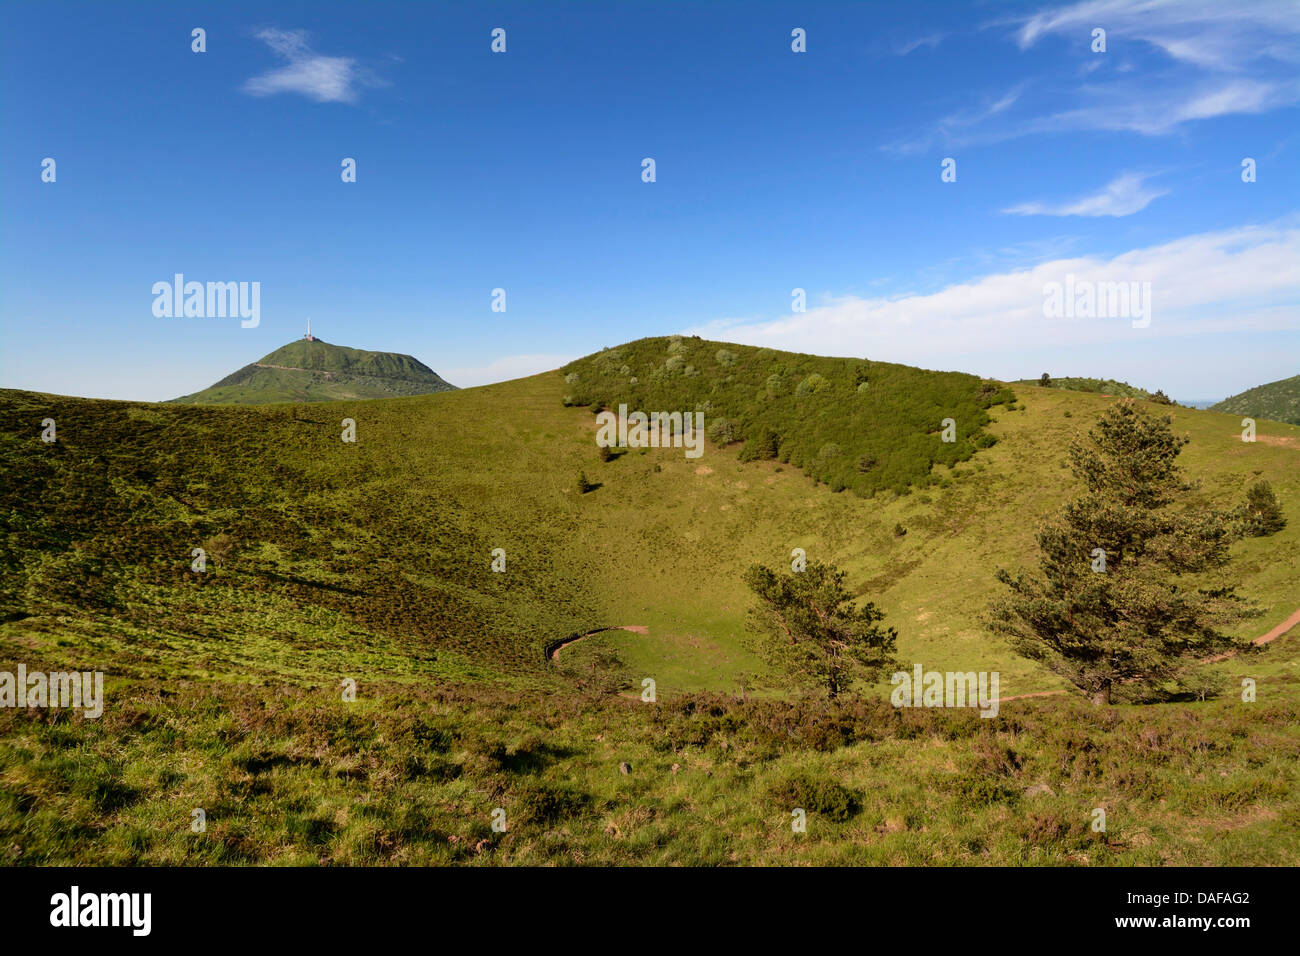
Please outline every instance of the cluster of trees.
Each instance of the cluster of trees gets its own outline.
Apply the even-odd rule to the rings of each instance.
[[[1008,592],[990,607],[990,624],[1021,652],[1069,680],[1096,704],[1110,704],[1115,687],[1126,684],[1155,685],[1174,678],[1208,656],[1240,646],[1226,631],[1230,625],[1257,612],[1218,574],[1227,562],[1229,545],[1244,534],[1271,534],[1286,525],[1275,495],[1265,481],[1250,487],[1245,504],[1232,513],[1187,503],[1192,489],[1176,460],[1188,438],[1174,434],[1169,417],[1155,417],[1131,400],[1120,400],[1102,415],[1087,437],[1072,443],[1068,454],[1080,492],[1042,526],[1037,536],[1040,556],[1037,574],[996,572]],[[839,697],[860,681],[871,682],[894,663],[897,632],[882,625],[883,613],[870,602],[856,607],[844,585],[845,572],[815,561],[803,571],[781,575],[761,565],[749,569],[745,580],[759,601],[750,616],[761,654],[795,682],[821,687],[829,698]]]
[[[703,411],[707,436],[716,444],[738,444],[741,460],[778,460],[800,469],[837,491],[850,490],[865,496],[886,488],[899,492],[941,480],[932,467],[958,464],[994,441],[982,428],[989,423],[988,408],[1015,400],[1010,391],[967,374],[929,371],[886,363],[822,357],[704,341],[695,337],[646,338],[575,361],[565,368],[566,404],[600,409],[625,403],[634,411]],[[954,441],[941,440],[944,419],[955,422]]]

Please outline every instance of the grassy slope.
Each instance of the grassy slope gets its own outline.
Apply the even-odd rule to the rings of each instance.
[[[1256,387],[1226,399],[1213,406],[1212,410],[1238,416],[1248,416],[1293,424],[1300,424],[1300,375]]]
[[[749,561],[785,562],[793,546],[840,563],[899,628],[901,657],[936,669],[1001,669],[1003,695],[1055,687],[1057,681],[990,640],[978,620],[998,566],[1030,562],[1034,523],[1069,491],[1069,473],[1058,464],[1070,435],[1086,428],[1110,399],[1058,390],[1020,389],[1024,411],[994,411],[998,444],[958,467],[950,487],[869,498],[833,493],[779,462],[743,463],[711,446],[697,462],[665,449],[597,462],[590,411],[561,406],[566,383],[556,372],[492,387],[407,399],[283,409],[190,409],[3,394],[5,471],[32,488],[44,456],[65,454],[95,430],[100,466],[77,477],[99,496],[98,474],[140,514],[167,516],[162,536],[121,539],[130,575],[109,591],[120,607],[86,610],[88,567],[46,555],[22,600],[32,617],[0,623],[0,666],[105,668],[113,706],[99,724],[53,713],[0,712],[0,837],[20,861],[547,862],[1297,862],[1297,815],[1295,635],[1221,669],[1260,680],[1260,701],[1115,708],[1104,720],[1065,697],[1003,705],[1004,716],[984,723],[961,714],[902,714],[913,729],[877,719],[825,754],[792,733],[791,717],[670,703],[676,690],[735,687],[737,672],[758,667],[742,646],[744,594],[737,575]],[[1239,633],[1262,633],[1300,604],[1300,429],[1261,422],[1259,443],[1242,444],[1235,416],[1172,409],[1176,425],[1193,436],[1182,460],[1214,501],[1232,503],[1256,475],[1271,480],[1291,523],[1280,535],[1234,546],[1235,577],[1267,612]],[[844,823],[815,815],[806,840],[789,833],[787,795],[772,791],[791,773],[840,781],[862,806]],[[631,677],[655,676],[665,703],[659,709],[573,688],[601,646],[618,650]],[[186,570],[191,546],[246,521],[250,537],[200,588]],[[566,675],[538,662],[547,638],[600,624],[650,624],[649,636],[613,631],[565,651]],[[158,476],[116,471],[122,456],[188,476],[163,499],[147,498]],[[1105,805],[1113,823],[1105,841],[1085,831],[1090,807]],[[211,838],[195,839],[187,830],[191,806],[208,808]],[[492,806],[509,807],[513,832],[494,836],[485,825]],[[58,419],[61,451],[36,440],[46,413]],[[342,706],[336,688],[343,675],[359,680],[361,701]],[[1060,795],[1030,803],[1018,790],[1046,780]],[[358,445],[338,441],[339,419],[357,418]],[[580,498],[573,485],[580,467],[603,486]],[[487,571],[491,547],[507,549],[507,575]],[[133,547],[158,552],[162,567],[143,573]],[[387,614],[329,586],[382,597]]]
[[[928,666],[1001,670],[1004,694],[1056,687],[1055,680],[989,639],[977,616],[996,589],[993,570],[1032,562],[1035,524],[1071,490],[1070,473],[1059,466],[1070,436],[1086,429],[1109,399],[1051,389],[1023,389],[1024,411],[1000,412],[991,430],[1004,440],[944,474],[955,480],[904,496],[832,494],[786,464],[737,461],[733,450],[711,447],[696,461],[671,448],[635,451],[603,464],[596,459],[592,413],[560,405],[564,381],[549,374],[496,386],[406,400],[311,406],[296,423],[284,412],[251,410],[232,436],[250,441],[249,463],[270,449],[285,469],[283,481],[258,490],[237,475],[226,501],[187,512],[177,528],[194,527],[193,541],[177,540],[166,562],[184,587],[190,544],[230,527],[247,547],[219,572],[255,593],[266,592],[270,575],[379,587],[375,597],[416,601],[436,592],[448,600],[450,616],[481,609],[481,617],[458,634],[413,608],[392,615],[394,627],[434,646],[480,657],[488,666],[507,649],[510,666],[535,660],[547,639],[599,624],[649,624],[650,635],[616,632],[590,639],[614,647],[639,671],[669,689],[736,689],[734,674],[759,666],[743,647],[746,596],[739,575],[750,561],[784,565],[795,546],[846,567],[858,591],[881,604],[900,631],[903,655]],[[1295,427],[1264,424],[1256,444],[1243,444],[1231,416],[1175,408],[1174,423],[1193,437],[1182,459],[1209,499],[1228,507],[1257,475],[1271,480],[1291,521],[1279,535],[1234,546],[1243,590],[1261,602],[1267,614],[1239,629],[1246,636],[1283,620],[1299,601],[1300,485]],[[259,541],[255,522],[239,532],[240,499],[294,515],[285,533]],[[76,418],[34,398],[25,418],[59,417],[62,442],[75,442]],[[300,586],[286,596],[347,613],[356,603]],[[359,422],[356,446],[339,442],[337,422],[347,415]],[[490,551],[499,546],[508,554],[508,574],[489,574]],[[573,487],[580,468],[603,486],[583,497]],[[342,537],[346,544],[307,546],[303,537]],[[161,415],[159,435],[173,410],[160,407],[139,414]],[[32,441],[23,453],[43,455],[45,446]]]

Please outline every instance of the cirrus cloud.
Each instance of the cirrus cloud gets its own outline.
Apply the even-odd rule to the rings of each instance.
[[[1138,173],[1124,173],[1113,180],[1098,192],[1062,203],[1030,202],[1016,205],[1003,210],[1006,214],[1026,216],[1035,215],[1097,217],[1124,217],[1145,209],[1153,200],[1167,193],[1167,191],[1144,187],[1146,176]]]
[[[1170,374],[1190,379],[1222,378],[1223,366],[1230,361],[1240,366],[1281,358],[1252,351],[1252,335],[1294,334],[1300,349],[1300,215],[1279,222],[1193,235],[1111,256],[1081,256],[1041,262],[1031,267],[973,278],[932,293],[870,298],[828,295],[804,313],[769,319],[717,320],[684,331],[704,337],[814,354],[868,357],[930,368],[953,368],[1015,378],[1044,361],[1076,360],[1086,354],[1107,369],[1120,369],[1127,360],[1135,377],[1159,363],[1161,355],[1180,348],[1179,341],[1207,335],[1222,336],[1223,346],[1184,362]],[[1085,283],[1150,283],[1152,310],[1150,327],[1136,329],[1128,318],[1044,318],[1045,288],[1068,279],[1077,287]]]
[[[259,97],[294,92],[317,102],[333,102],[354,103],[358,98],[358,87],[364,80],[356,60],[349,57],[331,57],[318,54],[309,47],[304,31],[288,31],[268,28],[259,31],[254,35],[264,42],[278,55],[288,61],[285,65],[250,78],[243,85],[244,92]]]

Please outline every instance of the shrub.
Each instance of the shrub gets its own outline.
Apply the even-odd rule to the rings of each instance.
[[[777,457],[780,443],[779,437],[771,428],[764,428],[755,436],[746,441],[741,450],[739,457],[742,462],[773,459]]]
[[[800,381],[796,389],[796,395],[803,396],[814,394],[825,391],[831,387],[831,382],[823,376],[818,373],[812,373]]]
[[[579,816],[592,801],[588,795],[568,787],[560,787],[528,782],[515,788],[507,801],[508,821],[526,825],[544,825]]]
[[[794,774],[772,785],[769,795],[789,811],[798,808],[815,813],[837,822],[844,822],[860,810],[860,801],[854,792],[828,777],[815,776],[805,771]]]
[[[1260,480],[1254,483],[1248,490],[1246,500],[1239,510],[1244,534],[1255,537],[1269,536],[1283,529],[1287,523],[1275,494],[1269,482]]]
[[[706,434],[710,441],[718,445],[726,445],[738,440],[737,430],[730,422],[723,418],[713,420],[706,430]]]
[[[818,458],[824,460],[837,458],[841,456],[843,452],[840,446],[833,442],[828,442],[821,447],[818,453]]]
[[[983,772],[978,769],[969,769],[956,775],[951,782],[951,791],[959,796],[964,804],[979,807],[1014,802],[1019,796],[1019,791],[1004,777]]]
[[[595,487],[589,480],[584,471],[580,473],[577,479],[577,488],[580,495],[586,494]]]

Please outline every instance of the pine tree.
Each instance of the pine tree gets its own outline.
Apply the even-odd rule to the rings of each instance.
[[[1039,530],[1040,573],[1033,577],[996,572],[1011,594],[993,604],[990,621],[995,630],[1010,637],[1018,652],[1042,662],[1086,692],[1095,704],[1109,704],[1116,683],[1163,681],[1202,657],[1237,646],[1220,628],[1255,612],[1228,586],[1200,586],[1187,576],[1209,573],[1224,566],[1233,534],[1230,515],[1195,507],[1174,508],[1191,490],[1175,460],[1189,438],[1174,435],[1168,415],[1157,419],[1126,398],[1103,413],[1086,440],[1073,442],[1069,450],[1073,471],[1084,490]]]
[[[848,690],[855,680],[874,680],[885,669],[893,666],[897,631],[879,624],[885,615],[870,602],[856,608],[844,584],[845,572],[820,562],[810,562],[804,571],[781,575],[761,565],[752,566],[745,575],[746,583],[759,599],[759,605],[750,611],[751,629],[760,635],[759,652],[772,665],[784,670],[795,682],[808,683],[824,689],[831,700]]]
[[[1268,481],[1257,481],[1248,489],[1246,500],[1240,510],[1244,533],[1249,536],[1260,537],[1267,536],[1284,529],[1286,521],[1276,497]]]

